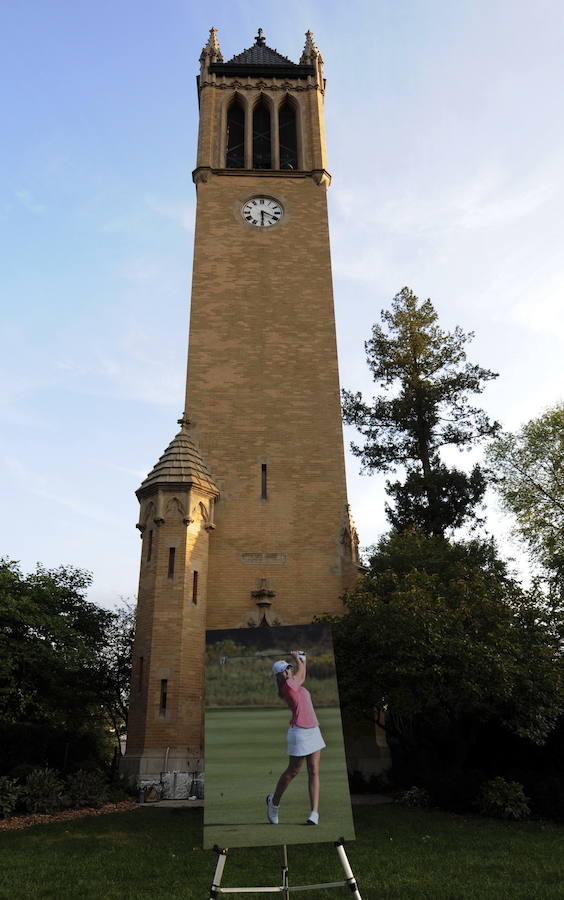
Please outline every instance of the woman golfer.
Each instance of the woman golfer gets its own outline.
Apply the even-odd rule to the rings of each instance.
[[[318,811],[320,786],[319,777],[320,752],[325,746],[314,710],[309,691],[302,686],[306,676],[306,661],[297,651],[291,651],[296,664],[294,666],[281,659],[273,664],[272,671],[276,678],[279,696],[287,703],[292,713],[287,737],[289,760],[287,768],[279,778],[274,794],[270,794],[266,797],[268,822],[278,825],[279,806],[281,798],[290,783],[300,770],[305,758],[307,762],[309,795],[312,809],[305,824],[317,825],[319,821]]]

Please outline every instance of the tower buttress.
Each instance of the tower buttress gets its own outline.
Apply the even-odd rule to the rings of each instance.
[[[127,745],[126,770],[141,776],[170,769],[187,771],[189,757],[201,754],[205,631],[210,536],[214,528],[214,505],[219,492],[190,433],[188,420],[184,417],[179,422],[181,429],[137,491],[140,507],[139,528],[142,539],[141,561]]]

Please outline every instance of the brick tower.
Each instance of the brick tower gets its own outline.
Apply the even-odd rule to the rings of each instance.
[[[332,291],[326,192],[329,185],[323,118],[324,82],[321,57],[309,31],[299,63],[294,63],[266,45],[261,28],[252,47],[224,62],[214,28],[202,52],[199,81],[200,123],[195,179],[197,204],[186,401],[180,430],[139,490],[142,551],[126,771],[142,775],[186,768],[186,758],[201,749],[204,629],[307,623],[317,614],[342,612],[341,596],[357,572],[357,540],[347,504]]]

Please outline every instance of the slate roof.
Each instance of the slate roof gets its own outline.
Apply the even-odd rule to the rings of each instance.
[[[255,43],[253,46],[236,55],[227,61],[226,65],[231,64],[238,64],[258,66],[271,65],[298,66],[292,60],[264,44]]]
[[[191,436],[185,422],[180,432],[175,436],[151,471],[147,476],[136,493],[145,494],[148,488],[168,484],[182,484],[198,486],[216,495],[220,494],[212,476],[207,468],[197,447]]]

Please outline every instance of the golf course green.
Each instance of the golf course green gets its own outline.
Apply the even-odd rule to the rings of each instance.
[[[287,765],[286,736],[290,712],[287,708],[206,708],[205,737],[206,770],[205,775],[204,849],[217,845],[225,848],[262,845],[331,842],[339,838],[354,839],[354,829],[351,810],[339,708],[319,708],[317,713],[326,747],[321,753],[320,778],[321,785],[319,826],[304,825],[310,810],[307,783],[307,770],[305,760],[301,771],[287,789],[280,806],[280,823],[276,826],[267,822],[265,798],[268,793],[273,793],[279,776]]]

